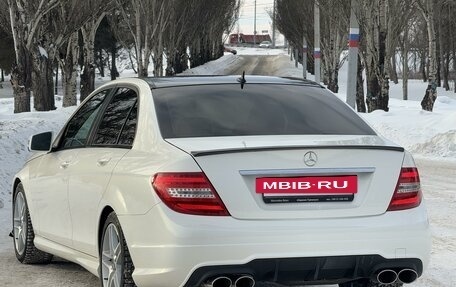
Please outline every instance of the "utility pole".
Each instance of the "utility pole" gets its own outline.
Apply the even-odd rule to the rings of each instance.
[[[256,29],[256,25],[257,9],[257,1],[255,0],[254,3],[254,46],[256,46],[256,33],[257,33]]]
[[[272,22],[273,20],[272,31],[272,48],[275,48],[276,44],[276,22],[275,18],[276,10],[276,0],[274,0],[273,9],[273,17]]]
[[[307,79],[307,49],[308,51],[307,42],[305,36],[303,38],[303,48],[302,52],[303,56],[302,58],[303,74],[303,79]]]
[[[315,80],[319,85],[320,83],[321,63],[320,38],[320,14],[319,5],[317,1],[315,1],[314,6],[314,25],[315,29],[314,32],[315,36],[314,41],[314,51],[315,71]]]
[[[349,42],[348,69],[347,88],[347,96],[346,101],[348,105],[355,109],[357,88],[357,80],[358,58],[359,43],[360,37],[359,28],[359,24],[356,17],[355,9],[358,9],[358,0],[351,0],[351,14],[350,19]]]

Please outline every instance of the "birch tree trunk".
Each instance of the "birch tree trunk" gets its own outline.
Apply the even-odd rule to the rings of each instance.
[[[417,4],[419,7],[427,24],[428,42],[429,47],[428,50],[428,60],[429,64],[428,81],[428,86],[425,92],[425,96],[423,98],[421,102],[422,109],[426,111],[433,111],[433,107],[437,96],[437,62],[436,39],[436,34],[434,22],[434,6],[432,0],[423,0],[426,2]]]
[[[402,50],[402,56],[403,60],[402,67],[402,77],[403,81],[402,85],[403,95],[403,100],[408,100],[408,86],[409,70],[408,61],[409,49],[408,30],[407,28],[404,32]]]
[[[63,75],[63,84],[64,88],[63,103],[63,107],[73,106],[77,105],[77,67],[79,55],[78,36],[77,32],[72,35],[68,41],[66,55],[64,60],[60,62]]]
[[[387,52],[388,26],[388,22],[387,17],[389,8],[388,4],[388,0],[379,0],[379,16],[380,20],[379,27],[379,69],[378,74],[379,82],[381,90],[380,98],[378,100],[378,104],[377,108],[385,111],[389,111],[389,106],[388,108],[389,100],[389,78],[387,66],[387,59],[389,59]]]
[[[391,75],[391,80],[396,84],[400,83],[399,82],[398,80],[397,69],[397,62],[395,52],[392,56],[391,54],[391,63],[389,62],[387,63],[390,63],[389,71],[390,77]]]
[[[39,46],[32,54],[33,65],[32,78],[32,82],[34,102],[34,106],[35,110],[40,111],[47,111],[56,109],[55,104],[54,89],[53,70],[53,59],[48,51],[45,51],[43,47]]]
[[[361,59],[359,56],[358,59],[357,80],[357,84],[356,101],[357,111],[362,113],[366,113],[366,106],[364,92],[364,85],[363,74],[364,68],[362,64]]]
[[[81,29],[84,44],[83,45],[83,70],[81,75],[80,88],[80,100],[83,101],[95,88],[95,58],[94,54],[95,44],[95,38],[96,32],[105,15],[104,13],[96,19],[91,20],[86,23]]]
[[[30,54],[27,49],[25,44],[26,40],[21,32],[24,31],[23,23],[19,18],[19,14],[16,6],[12,1],[14,0],[8,0],[9,11],[16,56],[16,62],[12,69],[11,76],[11,80],[14,97],[14,113],[29,112],[31,107],[30,106],[31,73],[31,67]]]
[[[141,6],[139,1],[132,1],[133,5],[135,5],[135,28],[136,26],[135,35],[135,42],[136,50],[137,66],[138,76],[143,77],[144,75],[143,52],[143,40],[142,42],[143,37],[141,31],[142,16],[141,9],[140,5]],[[147,24],[146,27],[147,29]]]
[[[18,55],[20,55],[15,65],[12,70],[11,75],[11,81],[13,90],[14,98],[14,113],[30,112],[31,106],[30,96],[31,78],[31,73],[30,69],[31,65],[30,60],[30,56],[24,47],[20,47],[18,51]]]
[[[427,81],[427,76],[426,65],[427,67],[426,60],[427,56],[425,51],[422,51],[419,56],[420,56],[420,68],[421,77],[424,83],[425,82]]]
[[[449,50],[448,40],[445,41],[444,37],[446,37],[443,35],[451,35],[451,31],[449,31],[446,29],[449,25],[448,23],[444,23],[444,20],[440,19],[439,22],[439,47],[440,69],[442,73],[443,77],[443,87],[447,92],[450,88],[449,87],[449,65],[450,63]],[[443,13],[442,9],[440,13]]]
[[[111,80],[115,80],[119,75],[119,73],[117,69],[116,62],[117,48],[115,43],[113,43],[111,47],[111,59],[112,57],[111,64],[110,72],[111,76]]]
[[[59,4],[58,0],[38,0],[34,1],[14,0],[7,0],[9,11],[9,15],[12,31],[16,55],[16,63],[12,70],[12,75],[11,79],[15,101],[15,113],[30,111],[30,100],[31,90],[36,88],[33,95],[37,97],[35,105],[39,110],[45,110],[54,108],[53,84],[52,71],[52,63],[48,63],[48,58],[42,57],[37,45],[37,34],[44,16],[48,14]],[[43,85],[33,84],[39,79],[43,81]],[[41,98],[45,96],[49,99]],[[47,39],[39,39],[44,41]],[[51,85],[50,89],[47,88]]]

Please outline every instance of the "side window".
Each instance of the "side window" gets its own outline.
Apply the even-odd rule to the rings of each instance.
[[[101,121],[93,142],[94,145],[115,145],[118,143],[124,145],[131,145],[133,141],[136,121],[136,109],[137,95],[135,91],[127,88],[119,88],[108,105]],[[130,133],[133,125],[133,134]],[[124,139],[119,142],[120,137]]]
[[[79,147],[85,145],[89,136],[90,130],[98,114],[104,100],[111,90],[105,90],[95,95],[81,107],[69,122],[68,124],[60,145],[62,148]]]
[[[120,136],[118,144],[121,145],[131,146],[133,143],[135,137],[137,122],[137,118],[138,102],[136,102],[130,113],[130,114],[124,127]]]

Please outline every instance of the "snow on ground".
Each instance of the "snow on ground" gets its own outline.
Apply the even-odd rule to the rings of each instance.
[[[231,69],[240,64],[242,60],[241,58],[237,56],[226,52],[224,56],[214,61],[205,64],[195,68],[184,71],[181,75],[187,75],[185,76],[196,75],[224,75],[226,71]]]
[[[362,114],[363,118],[373,125],[379,133],[405,147],[414,154],[421,172],[422,184],[430,215],[433,238],[433,246],[431,264],[423,277],[411,286],[427,287],[432,286],[456,286],[456,226],[453,218],[456,218],[456,97],[454,93],[440,89],[433,113],[421,111],[420,101],[427,85],[421,81],[411,80],[409,87],[409,101],[402,101],[401,85],[391,84],[390,112],[377,111],[369,114]],[[19,170],[30,154],[27,150],[27,142],[30,136],[36,133],[50,130],[57,132],[75,108],[59,108],[55,111],[13,114],[13,98],[7,98],[9,89],[0,90],[0,252],[12,252],[11,242],[7,236],[11,223],[11,200],[10,187],[13,176]],[[274,58],[272,69],[277,76],[302,77],[302,66],[296,68],[284,49],[253,49],[237,47],[238,55],[227,54],[220,59],[187,72],[186,75],[209,74],[223,74],[242,64],[242,55],[269,55]],[[347,74],[345,64],[340,73],[340,93],[336,95],[342,100],[346,99],[345,85]],[[132,72],[127,69],[121,76],[132,76]],[[56,105],[61,105],[61,99],[57,97]],[[313,76],[307,74],[310,80]]]
[[[30,137],[34,134],[47,131],[53,131],[56,135],[67,119],[75,109],[74,107],[68,108],[61,108],[55,111],[47,112],[33,112],[29,113],[13,114],[13,99],[0,99],[0,181],[0,209],[6,204],[10,204],[12,178],[18,170],[19,170],[30,155],[27,145]],[[61,101],[56,103],[61,105]]]
[[[286,50],[281,49],[261,48],[256,48],[238,47],[229,47],[237,51],[237,55],[268,55],[273,56],[278,55],[282,55],[286,54]]]

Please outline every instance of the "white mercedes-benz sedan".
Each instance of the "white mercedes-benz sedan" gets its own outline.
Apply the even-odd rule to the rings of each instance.
[[[117,80],[100,87],[81,104],[58,135],[46,132],[32,137],[28,147],[35,153],[15,178],[13,185],[13,239],[17,259],[23,263],[49,263],[54,255],[77,263],[99,277],[102,286],[201,287],[252,287],[263,283],[289,286],[337,284],[342,287],[397,286],[413,282],[422,275],[430,256],[430,229],[421,189],[419,174],[411,155],[402,148],[380,136],[350,108],[327,90],[312,82],[295,79],[253,76],[223,76],[219,77],[187,77]]]

